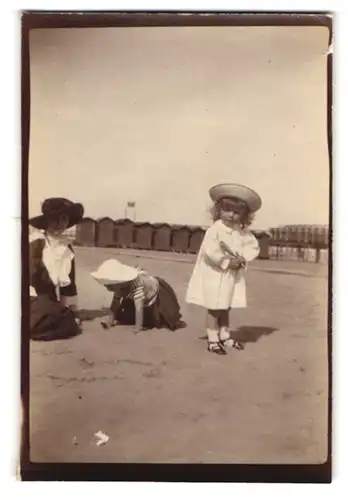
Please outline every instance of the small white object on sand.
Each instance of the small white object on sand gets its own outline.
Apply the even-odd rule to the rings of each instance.
[[[105,432],[99,431],[94,434],[97,439],[98,437],[98,440],[96,444],[98,446],[103,445],[107,443],[109,439],[109,436],[104,433]]]

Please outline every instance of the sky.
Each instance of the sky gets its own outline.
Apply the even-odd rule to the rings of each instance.
[[[328,224],[329,198],[329,166],[327,140],[327,93],[326,56],[329,34],[326,27],[156,27],[152,28],[117,28],[33,30],[30,39],[31,81],[31,108],[29,174],[29,215],[40,214],[41,201],[50,196],[63,196],[84,204],[86,216],[120,218],[124,216],[126,201],[136,201],[136,220],[143,221],[206,225],[210,223],[208,190],[212,185],[228,181],[245,184],[260,193],[263,204],[255,219],[254,228],[267,228],[285,224]]]

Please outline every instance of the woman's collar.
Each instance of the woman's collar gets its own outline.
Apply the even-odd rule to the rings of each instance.
[[[55,246],[60,245],[69,246],[70,243],[68,239],[65,235],[55,236],[46,232],[45,232],[44,236],[46,240],[50,245]]]
[[[37,240],[41,239],[45,239],[45,235],[44,233],[39,231],[32,232],[34,233],[29,234],[29,243],[30,243]]]

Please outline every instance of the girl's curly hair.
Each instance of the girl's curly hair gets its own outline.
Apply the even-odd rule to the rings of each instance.
[[[244,227],[248,227],[253,223],[255,216],[255,212],[251,212],[246,204],[238,200],[239,203],[243,203],[245,207],[245,211],[242,218],[241,219],[241,225]],[[220,199],[222,200],[219,200],[215,203],[213,205],[210,209],[210,214],[214,222],[220,219],[221,217],[221,210],[226,200],[224,199]]]

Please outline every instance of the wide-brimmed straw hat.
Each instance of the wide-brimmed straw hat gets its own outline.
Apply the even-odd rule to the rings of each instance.
[[[38,229],[47,229],[49,221],[52,217],[57,217],[61,215],[69,215],[69,222],[67,227],[71,227],[77,224],[82,220],[84,212],[84,208],[82,204],[73,202],[67,199],[63,198],[47,198],[42,204],[41,211],[42,209],[42,214],[33,218],[29,219],[29,224],[34,227]]]
[[[225,183],[223,184],[219,184],[214,186],[209,190],[209,194],[212,200],[216,202],[224,198],[235,198],[241,200],[245,202],[251,212],[255,212],[261,208],[262,201],[259,195],[253,190],[244,185],[229,183]]]
[[[109,259],[101,264],[99,268],[94,272],[91,273],[91,276],[98,282],[103,285],[109,285],[120,284],[132,281],[138,276],[139,271],[133,267],[123,264],[115,259]]]

